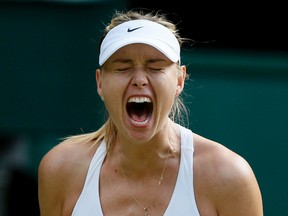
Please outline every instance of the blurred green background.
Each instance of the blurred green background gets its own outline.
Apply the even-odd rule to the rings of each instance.
[[[0,1],[0,110],[0,215],[19,215],[19,211],[31,215],[39,215],[37,200],[37,170],[40,160],[47,151],[60,142],[61,138],[74,134],[96,130],[104,121],[103,106],[97,95],[95,80],[95,70],[98,66],[98,44],[102,28],[109,20],[115,9],[126,9],[130,7],[129,2],[117,0],[103,1],[86,1],[82,4],[62,1],[31,1]],[[263,194],[265,216],[281,216],[288,215],[287,203],[288,161],[288,126],[288,53],[272,51],[268,52],[225,49],[212,49],[206,48],[187,48],[182,52],[183,61],[188,67],[189,79],[186,84],[184,97],[190,111],[189,126],[193,131],[223,144],[243,156],[252,165]]]

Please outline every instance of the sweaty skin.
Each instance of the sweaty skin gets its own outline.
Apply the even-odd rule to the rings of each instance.
[[[100,194],[101,204],[105,216],[124,215],[143,215],[143,209],[139,208],[139,204],[131,199],[131,193],[143,203],[153,203],[151,215],[162,216],[168,205],[174,189],[179,168],[180,156],[180,135],[176,125],[168,116],[175,97],[183,91],[186,74],[186,67],[181,65],[182,75],[177,69],[176,65],[160,52],[151,46],[140,44],[133,44],[121,48],[110,57],[101,70],[96,70],[96,79],[99,96],[103,98],[110,116],[118,131],[117,139],[112,142],[102,166],[100,177]],[[248,163],[240,156],[221,144],[198,135],[194,133],[194,188],[197,205],[201,216],[263,216],[262,197],[254,174]],[[63,141],[48,152],[43,158],[39,167],[39,202],[42,216],[70,216],[82,190],[90,162],[99,144]],[[148,97],[153,104],[153,111],[143,121],[135,122],[127,112],[126,105],[131,98],[143,98]],[[154,183],[163,169],[164,160],[168,156],[164,180],[160,186]],[[120,166],[121,160],[128,180],[128,185],[124,178]],[[166,150],[171,147],[171,151]]]

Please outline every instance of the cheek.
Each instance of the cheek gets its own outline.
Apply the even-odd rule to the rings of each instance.
[[[176,95],[177,84],[177,80],[173,78],[163,78],[159,80],[158,79],[155,83],[154,81],[154,87],[164,94],[168,96],[169,95]]]
[[[115,104],[122,100],[126,85],[124,81],[118,78],[116,79],[108,77],[107,77],[103,80],[102,85],[102,93],[106,102],[110,102]]]
[[[165,80],[165,82],[161,82],[155,83],[155,88],[154,88],[157,98],[159,105],[158,103],[160,109],[168,109],[167,112],[171,108],[174,102],[174,100],[176,96],[176,83],[170,80]]]

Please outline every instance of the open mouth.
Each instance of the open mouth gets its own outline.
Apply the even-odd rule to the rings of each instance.
[[[149,120],[152,114],[153,108],[153,104],[150,98],[148,97],[130,97],[126,106],[126,109],[132,123],[140,125],[142,125],[146,124]]]

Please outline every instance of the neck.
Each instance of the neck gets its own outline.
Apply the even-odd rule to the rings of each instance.
[[[176,145],[177,141],[177,134],[175,129],[171,127],[165,128],[161,131],[152,139],[145,143],[138,143],[136,144],[125,139],[120,136],[117,136],[114,147],[113,156],[121,152],[122,156],[123,164],[133,164],[133,166],[138,166],[143,167],[157,164],[157,162],[162,160],[176,151],[177,147]]]

